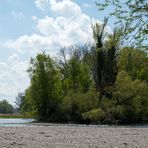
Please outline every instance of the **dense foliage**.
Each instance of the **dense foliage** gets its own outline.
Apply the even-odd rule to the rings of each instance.
[[[3,100],[1,101],[0,102],[0,114],[7,114],[14,113],[14,109],[12,105],[7,102],[7,100]]]
[[[109,34],[105,33],[107,22],[106,18],[103,24],[94,24],[93,29],[95,45],[73,46],[61,49],[57,57],[53,59],[47,54],[43,52],[37,55],[36,58],[30,60],[30,64],[28,71],[30,78],[30,85],[26,90],[25,95],[19,94],[16,101],[21,112],[21,113],[34,115],[39,120],[46,120],[52,122],[65,122],[88,123],[127,123],[148,122],[148,59],[146,51],[129,47],[121,49],[120,44],[121,33],[119,29],[114,30],[113,34]]]

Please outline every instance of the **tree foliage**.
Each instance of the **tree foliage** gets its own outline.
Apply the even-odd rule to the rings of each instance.
[[[7,102],[7,100],[4,100],[0,101],[0,113],[5,114],[7,114],[14,113],[14,109],[12,105]]]
[[[100,11],[107,9],[111,10],[109,16],[114,16],[116,19],[115,25],[116,23],[118,26],[122,26],[123,29],[124,27],[124,37],[126,45],[130,45],[138,47],[147,48],[148,44],[147,45],[148,32],[147,27],[148,29],[148,5],[147,0],[123,0],[125,1],[119,0],[103,0],[102,2],[99,0],[100,1],[96,1],[96,3]]]
[[[120,70],[124,70],[124,71],[128,72],[128,73],[132,78],[133,79],[138,79],[143,80],[147,82],[148,82],[148,61],[147,52],[145,52],[142,50],[141,50],[127,47],[123,49],[122,50],[120,53],[120,57],[118,62],[119,68]]]
[[[31,81],[31,85],[28,92],[30,96],[29,96],[34,107],[37,112],[39,119],[45,119],[51,116],[53,112],[56,112],[56,110],[58,103],[60,95],[61,87],[60,79],[58,69],[57,71],[56,66],[53,60],[48,56],[44,53],[42,53],[38,55],[37,56],[35,59],[31,59],[30,64],[28,71],[30,75]]]
[[[117,30],[114,31],[113,35],[107,35],[106,31],[105,31],[108,19],[106,17],[103,24],[98,24],[98,23],[93,26],[93,31],[95,43],[96,44],[94,48],[95,50],[93,54],[94,54],[92,58],[93,64],[92,63],[93,69],[93,76],[96,86],[97,91],[99,91],[100,97],[99,96],[100,101],[102,100],[102,96],[106,87],[107,87],[114,84],[116,80],[117,71],[117,55],[119,38]],[[107,40],[105,43],[105,39],[107,39]]]
[[[145,116],[148,112],[147,105],[148,107],[148,85],[144,82],[141,81],[137,79],[133,81],[129,75],[125,71],[121,71],[118,75],[114,92],[113,93],[114,99],[115,99],[117,103],[116,104],[117,108],[116,109],[117,117],[120,121],[129,123],[132,122],[138,122],[142,120],[148,120],[148,118]]]
[[[44,52],[39,54],[34,58],[30,60],[30,64],[28,71],[30,78],[30,85],[26,90],[24,96],[18,95],[16,102],[21,109],[22,113],[29,113],[33,115],[38,119],[53,122],[65,122],[88,123],[127,123],[148,122],[148,80],[147,75],[148,61],[147,52],[137,48],[127,47],[122,49],[120,42],[122,35],[122,31],[116,28],[112,34],[106,34],[106,28],[108,19],[105,19],[105,23],[92,25],[95,43],[94,45],[87,45],[81,46],[75,45],[68,47],[62,48],[56,58],[52,58]]]

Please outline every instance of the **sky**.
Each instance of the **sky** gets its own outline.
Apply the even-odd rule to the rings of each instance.
[[[104,17],[107,16],[108,12],[99,12],[95,4],[95,0],[0,0],[0,100],[7,99],[10,103],[14,105],[15,98],[19,92],[23,92],[29,85],[30,81],[28,75],[26,71],[29,65],[29,61],[30,57],[35,57],[39,52],[45,51],[52,56],[56,55],[61,47],[68,46],[75,44],[83,43],[92,42],[92,34],[91,23],[103,21]],[[109,23],[111,30],[113,25],[113,20],[110,20]]]

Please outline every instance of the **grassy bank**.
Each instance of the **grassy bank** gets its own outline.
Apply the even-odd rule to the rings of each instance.
[[[23,116],[25,115],[15,114],[0,114],[0,118],[29,118],[25,116]]]

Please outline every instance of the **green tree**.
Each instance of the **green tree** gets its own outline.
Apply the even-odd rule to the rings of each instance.
[[[134,47],[135,45],[139,47],[147,48],[148,29],[148,5],[147,0],[123,0],[125,1],[119,0],[103,0],[102,2],[99,0],[100,1],[96,1],[97,7],[98,5],[99,10],[104,10],[108,8],[109,14],[109,16],[112,16],[116,18],[116,20],[115,24],[119,25],[117,26],[122,26],[124,29],[125,40],[126,45],[129,45],[130,42]]]
[[[74,92],[87,92],[89,89],[91,81],[90,78],[90,68],[86,62],[86,59],[87,49],[82,47],[76,46],[70,46],[72,47],[61,49],[61,50],[59,54],[59,68],[62,75],[62,81],[64,94],[66,95],[66,93],[70,90]]]
[[[21,93],[18,93],[18,96],[16,98],[15,103],[18,111],[20,112],[25,100],[25,94]]]
[[[12,105],[7,102],[9,101],[5,100],[1,100],[3,101],[0,101],[0,113],[4,114],[13,113],[14,113],[14,109]]]
[[[17,111],[21,114],[25,115],[27,117],[35,117],[35,112],[34,114],[35,110],[34,109],[33,110],[34,106],[31,102],[30,95],[29,90],[30,92],[30,87],[27,89],[26,89],[24,93],[18,93],[18,97],[17,95],[16,100],[15,102]]]
[[[103,24],[97,24],[93,26],[93,30],[94,38],[96,44],[92,53],[92,72],[96,87],[96,89],[99,93],[99,100],[101,101],[106,87],[114,84],[116,79],[117,71],[117,57],[118,45],[120,37],[120,32],[116,28],[113,34],[114,35],[107,35],[107,33],[105,31],[108,19],[106,17]],[[107,39],[109,40],[105,41],[107,37],[109,38]]]
[[[53,60],[48,56],[44,53],[40,54],[38,54],[35,59],[31,59],[30,64],[30,66],[28,70],[29,74],[30,74],[31,82],[29,93],[30,93],[29,96],[34,107],[37,112],[38,118],[41,119],[45,120],[50,119],[50,118],[54,112],[56,112],[58,106],[60,94],[61,92],[60,75]]]
[[[115,87],[113,94],[113,97],[117,103],[116,102],[116,106],[115,110],[116,110],[115,116],[116,114],[116,119],[118,119],[122,122],[130,123],[131,122],[141,122],[141,120],[145,120],[148,121],[148,107],[147,109],[148,103],[148,87],[146,83],[139,80],[132,80],[128,73],[124,71],[122,71],[118,73],[118,75]]]
[[[120,52],[120,57],[118,63],[120,72],[122,70],[128,72],[128,73],[132,78],[133,79],[138,79],[143,80],[147,82],[148,82],[148,74],[147,76],[148,70],[148,61],[147,52],[146,52],[142,50],[141,50],[127,47],[123,49]]]
[[[64,116],[63,114],[64,119],[61,120],[67,121],[80,122],[82,119],[81,115],[82,111],[80,105],[80,103],[83,99],[83,94],[85,94],[89,91],[91,83],[91,77],[90,68],[88,64],[87,65],[88,59],[86,58],[88,55],[88,51],[87,46],[80,47],[75,45],[67,48],[63,48],[60,52],[58,59],[59,67],[62,77],[61,76],[63,91],[63,97],[61,107],[61,112],[63,112]]]

